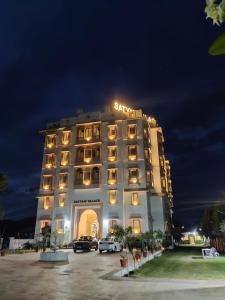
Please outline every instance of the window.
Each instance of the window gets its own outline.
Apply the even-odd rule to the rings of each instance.
[[[68,174],[66,173],[60,173],[59,176],[59,189],[62,189],[67,188],[68,180]]]
[[[114,231],[114,226],[117,225],[117,220],[113,219],[112,219],[110,220],[109,221],[109,233],[113,233]]]
[[[136,124],[132,124],[128,125],[128,139],[134,139],[136,136]]]
[[[90,127],[86,128],[84,130],[84,137],[86,141],[90,141],[92,138],[92,128]]]
[[[116,190],[110,190],[109,193],[109,202],[111,205],[115,205],[117,201],[117,199]]]
[[[150,157],[149,153],[149,149],[144,149],[144,153],[145,159],[149,161]]]
[[[128,160],[136,160],[137,158],[137,146],[135,145],[131,145],[129,146],[128,147]]]
[[[65,205],[65,195],[59,195],[59,207],[62,207],[62,209]]]
[[[51,221],[49,220],[41,220],[40,223],[39,227],[40,225],[40,233],[42,233],[42,229],[46,227],[47,225],[50,226],[51,225]]]
[[[148,129],[146,128],[144,128],[144,139],[148,139]]]
[[[49,148],[50,149],[56,146],[56,135],[54,134],[50,135],[47,135],[47,144],[46,142],[47,148]]]
[[[146,173],[146,178],[147,184],[148,184],[152,187],[154,187],[153,177],[153,173],[151,169],[151,171],[148,170]]]
[[[93,149],[92,150],[92,156],[94,162],[95,160],[95,162],[100,160],[100,149],[101,148],[97,147]]]
[[[63,131],[62,134],[62,144],[64,145],[68,145],[70,143],[71,139],[71,132],[69,131]]]
[[[83,161],[84,157],[84,149],[79,147],[77,150],[77,159],[79,162]]]
[[[137,168],[132,168],[130,169],[129,170],[129,176],[128,180],[130,184],[134,184],[138,183],[139,176],[138,172],[139,173]]]
[[[85,169],[83,172],[83,184],[87,186],[91,184],[91,170],[89,169]]]
[[[111,125],[109,126],[108,127],[108,137],[111,141],[112,140],[116,139],[117,134],[116,129],[116,125]]]
[[[51,190],[52,188],[52,179],[53,181],[52,175],[43,175],[43,182],[42,186],[44,190]]]
[[[53,154],[46,154],[45,157],[45,167],[49,169],[55,166],[55,155]]]
[[[115,161],[117,156],[117,147],[115,146],[109,146],[108,149],[108,160],[111,161]]]
[[[84,162],[89,163],[91,162],[92,158],[92,149],[88,148],[84,149]]]
[[[94,167],[92,170],[92,183],[95,184],[99,184],[99,168],[98,167]]]
[[[60,162],[61,166],[68,166],[69,162],[69,151],[62,151],[61,154],[61,158]]]
[[[50,197],[45,197],[43,200],[43,207],[46,211],[47,210],[51,207]]]
[[[133,219],[132,222],[132,232],[135,234],[139,234],[141,232],[141,228],[140,219]]]
[[[117,180],[117,170],[115,169],[108,169],[108,184],[112,185],[115,184],[116,184]]]
[[[93,128],[93,135],[95,139],[99,139],[100,137],[100,126],[98,125],[94,125]]]
[[[75,178],[75,184],[82,185],[83,183],[83,172],[82,168],[78,168],[76,171]]]
[[[79,127],[78,130],[78,138],[79,140],[83,140],[84,138],[84,128],[83,127]]]
[[[139,205],[139,200],[138,193],[137,192],[133,192],[131,195],[131,203],[134,207],[135,206]]]
[[[64,232],[64,220],[62,219],[57,219],[56,222],[56,230],[58,234],[63,234]]]

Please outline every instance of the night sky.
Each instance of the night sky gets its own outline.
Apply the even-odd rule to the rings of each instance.
[[[205,18],[204,11],[205,2],[199,0],[115,1],[27,1],[9,0],[1,1],[0,16],[0,88],[1,110],[0,143],[0,170],[8,176],[8,187],[4,196],[6,214],[5,218],[18,219],[26,217],[35,216],[42,158],[43,139],[39,132],[49,122],[56,121],[60,118],[73,116],[77,108],[83,107],[87,111],[100,111],[115,98],[132,107],[143,108],[145,113],[156,117],[164,132],[166,154],[171,161],[175,208],[175,219],[182,224],[193,223],[198,220],[203,208],[225,198],[225,58],[208,56],[207,50],[210,44],[225,27],[218,28]]]

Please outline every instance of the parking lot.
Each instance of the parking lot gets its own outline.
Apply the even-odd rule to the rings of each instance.
[[[119,253],[104,253],[100,255],[96,250],[89,253],[80,253],[74,254],[71,249],[69,252],[69,264],[38,262],[39,254],[35,253],[0,257],[0,299],[85,299],[124,299],[122,300],[131,299],[192,299],[224,299],[225,290],[223,286],[225,282],[186,281],[168,280],[161,280],[122,279],[114,280],[104,279],[105,275],[120,268],[119,260],[120,258]],[[203,287],[217,287],[217,288],[206,289]]]

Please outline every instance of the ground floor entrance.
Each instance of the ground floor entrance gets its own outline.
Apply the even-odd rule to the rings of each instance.
[[[74,220],[74,238],[77,239],[81,237],[82,236],[90,236],[94,237],[98,239],[101,237],[102,227],[101,216],[102,216],[100,207],[75,207]]]

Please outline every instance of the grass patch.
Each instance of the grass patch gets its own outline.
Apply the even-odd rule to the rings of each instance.
[[[141,277],[162,278],[185,279],[225,279],[225,256],[221,256],[217,258],[213,259],[202,259],[201,248],[187,248],[182,247],[174,250],[165,252],[160,258],[156,258],[152,261],[147,263],[141,268],[135,272],[135,276]]]

